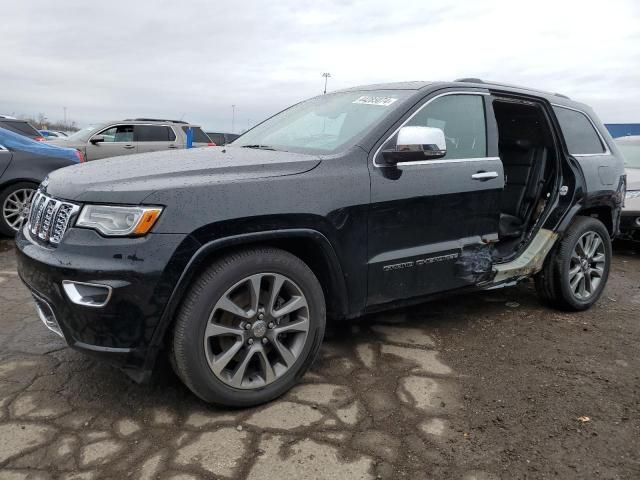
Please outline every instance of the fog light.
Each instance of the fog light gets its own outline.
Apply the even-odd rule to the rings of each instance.
[[[636,217],[635,222],[636,226],[640,227],[640,217]]]
[[[89,307],[100,308],[105,306],[110,300],[112,292],[112,287],[107,285],[79,282],[64,280],[62,283],[64,291],[69,299],[75,304]]]

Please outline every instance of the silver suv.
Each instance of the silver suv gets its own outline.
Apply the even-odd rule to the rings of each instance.
[[[91,125],[64,139],[53,140],[48,143],[66,147],[76,148],[84,154],[87,161],[123,155],[185,148],[187,144],[187,133],[190,128],[193,134],[193,147],[200,147],[212,144],[210,139],[199,126],[193,125],[183,121],[136,118]]]

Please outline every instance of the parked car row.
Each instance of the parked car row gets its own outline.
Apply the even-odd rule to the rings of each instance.
[[[47,140],[59,139],[59,138],[63,139],[68,137],[69,136],[66,132],[43,129],[39,130],[39,131],[43,137]]]
[[[52,171],[84,161],[82,153],[75,149],[58,147],[45,142],[39,142],[10,130],[0,127],[0,234],[12,236],[20,229],[27,216],[33,196],[38,186],[46,177]]]

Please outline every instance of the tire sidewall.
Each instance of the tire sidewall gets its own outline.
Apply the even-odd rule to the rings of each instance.
[[[185,367],[189,374],[185,380],[191,388],[199,397],[208,402],[239,407],[267,402],[281,395],[291,388],[302,376],[314,360],[324,335],[325,321],[325,306],[321,287],[310,269],[301,261],[291,255],[247,255],[226,264],[200,288],[192,298],[193,304],[186,322],[185,339],[187,347],[184,352]],[[294,365],[283,375],[271,384],[252,390],[238,389],[227,385],[212,372],[206,359],[203,345],[204,333],[211,313],[216,303],[225,292],[240,280],[254,274],[267,272],[285,275],[296,283],[306,298],[308,303],[310,327],[305,344]]]
[[[608,279],[612,257],[612,248],[609,234],[605,226],[599,220],[589,217],[581,217],[585,220],[580,221],[571,231],[569,235],[563,239],[563,244],[561,247],[562,254],[560,259],[559,280],[562,295],[572,308],[578,310],[585,310],[591,307],[599,298],[604,290]],[[591,231],[597,233],[601,238],[603,242],[606,260],[602,279],[595,294],[585,300],[578,299],[574,294],[570,286],[568,271],[570,267],[571,255],[579,239],[586,233]]]

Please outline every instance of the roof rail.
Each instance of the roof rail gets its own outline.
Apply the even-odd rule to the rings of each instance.
[[[182,124],[188,124],[188,122],[180,120],[159,119],[151,118],[127,118],[129,119],[124,119],[124,121],[143,121],[162,122],[166,122]]]
[[[455,79],[454,82],[474,83],[479,83],[481,84],[486,83],[481,79],[473,77],[465,77],[463,78]]]
[[[468,77],[464,78],[460,78],[453,81],[456,82],[485,84],[505,87],[518,88],[526,90],[544,93],[549,93],[543,91],[531,88],[514,85],[500,83],[494,82],[486,82],[481,79],[472,77]],[[566,95],[558,93],[551,93],[552,95],[567,99],[571,99]]]

